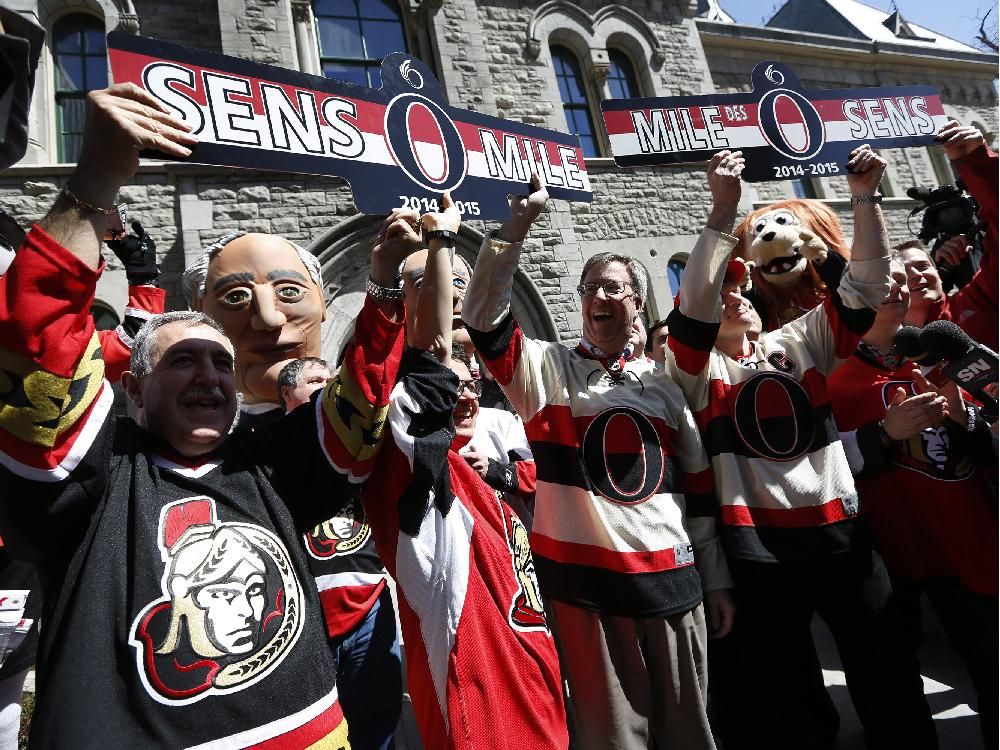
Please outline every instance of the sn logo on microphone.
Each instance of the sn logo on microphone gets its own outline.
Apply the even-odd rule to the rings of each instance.
[[[956,373],[955,376],[964,383],[968,383],[974,381],[978,375],[985,373],[990,371],[990,366],[985,359],[981,359],[968,365],[964,368]]]

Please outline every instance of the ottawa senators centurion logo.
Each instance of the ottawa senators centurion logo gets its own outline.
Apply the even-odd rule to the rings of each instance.
[[[134,647],[140,676],[151,697],[166,705],[191,704],[210,695],[241,691],[272,671],[285,657],[299,637],[303,623],[303,594],[284,545],[273,533],[255,525],[218,521],[214,499],[196,496],[167,505],[161,511],[158,538],[165,566],[161,584],[164,596],[148,605],[133,622],[129,643]]]
[[[506,538],[510,550],[514,575],[518,584],[518,589],[512,600],[508,618],[511,625],[518,631],[548,630],[532,555],[530,550],[529,535],[524,525],[512,510],[502,502],[498,500]]]
[[[318,525],[304,535],[307,550],[312,557],[322,560],[351,554],[362,548],[368,541],[371,536],[371,526],[367,523],[359,497],[349,501],[340,514]]]

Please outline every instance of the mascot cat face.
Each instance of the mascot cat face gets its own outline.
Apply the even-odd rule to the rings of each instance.
[[[804,228],[799,218],[787,208],[779,208],[760,215],[750,228],[748,259],[755,263],[758,271],[766,281],[777,286],[790,286],[796,283],[807,268],[807,259],[799,252],[806,240],[799,235]]]

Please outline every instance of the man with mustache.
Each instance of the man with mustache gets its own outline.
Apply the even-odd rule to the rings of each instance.
[[[237,406],[233,345],[216,322],[198,311],[155,315],[137,334],[123,386],[141,413],[140,423],[110,417],[111,398],[89,308],[102,265],[100,249],[107,214],[120,187],[135,174],[142,149],[155,149],[183,160],[196,140],[156,99],[129,83],[88,94],[85,135],[79,163],[48,215],[32,231],[0,283],[0,487],[0,532],[14,554],[41,559],[48,586],[39,659],[39,689],[31,742],[35,747],[178,747],[213,742],[232,747],[349,747],[316,590],[310,585],[301,534],[330,516],[369,473],[382,436],[389,387],[394,382],[402,344],[402,310],[396,301],[367,298],[340,373],[306,408],[252,431],[232,428]],[[231,639],[210,646],[172,617],[173,606],[191,602],[206,609],[223,628],[229,606],[242,624],[247,606],[253,614]],[[372,248],[373,283],[390,286],[402,257],[397,246],[383,243]],[[218,561],[248,584],[246,591],[220,585]],[[186,552],[210,543],[218,554]]]
[[[321,327],[326,315],[319,259],[300,246],[277,235],[236,231],[223,236],[209,246],[183,273],[182,287],[190,308],[206,313],[219,322],[236,349],[236,384],[241,396],[241,423],[252,428],[261,427],[286,412],[280,405],[280,374],[297,359],[321,356]],[[366,532],[349,552],[335,552],[332,540],[322,537],[330,525],[318,524],[304,538],[307,560],[320,594],[329,637],[340,662],[338,685],[353,740],[363,747],[384,748],[390,745],[400,715],[402,682],[396,636],[371,640],[371,633],[395,629],[395,613],[380,560]],[[401,257],[421,247],[411,225],[418,217],[413,211],[385,223],[375,242],[384,249],[396,248]],[[368,527],[360,513],[360,503],[340,503],[343,513],[333,523]],[[391,286],[396,284],[394,268]]]

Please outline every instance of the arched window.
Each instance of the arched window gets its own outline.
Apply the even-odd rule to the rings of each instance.
[[[633,65],[625,53],[616,49],[608,49],[610,71],[607,81],[610,98],[615,99],[623,99],[636,98],[641,95]]]
[[[578,60],[569,49],[559,46],[551,46],[551,52],[553,64],[569,132],[579,136],[584,156],[588,158],[600,156],[597,143],[597,136],[591,114],[591,107],[587,94],[585,83]]]
[[[668,261],[667,268],[667,277],[671,294],[675,296],[679,293],[681,283],[686,267],[686,258],[679,256],[674,256]]]
[[[400,9],[393,0],[315,0],[313,6],[322,72],[324,76],[375,88],[381,87],[380,65],[383,58],[391,52],[408,52]]]
[[[77,160],[82,142],[85,113],[85,94],[91,90],[104,88],[108,85],[105,26],[102,20],[89,14],[75,13],[61,17],[52,27],[52,48],[55,65],[55,84],[56,124],[58,140],[58,157],[60,162],[73,162]]]

